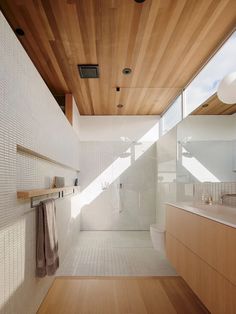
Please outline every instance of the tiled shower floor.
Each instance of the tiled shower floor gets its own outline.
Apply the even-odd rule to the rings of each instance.
[[[164,256],[153,249],[149,232],[147,231],[81,231],[78,238],[78,242],[70,249],[57,274],[59,276],[171,276],[176,275],[176,273]]]

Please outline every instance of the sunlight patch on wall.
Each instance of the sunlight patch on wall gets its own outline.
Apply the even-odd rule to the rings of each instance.
[[[142,145],[139,145],[135,146],[135,160],[136,160],[152,146],[159,138],[159,122],[157,122],[153,127],[140,138],[137,142],[138,143],[142,143]]]
[[[204,166],[184,148],[182,146],[182,164],[196,179],[200,182],[219,182],[221,181]]]
[[[82,207],[87,204],[89,204],[100,195],[103,191],[109,187],[109,185],[117,179],[131,164],[131,157],[129,156],[125,158],[121,157],[117,159],[107,168],[93,181],[87,186],[85,190],[82,191],[80,195],[81,207]]]
[[[89,204],[99,196],[104,190],[108,189],[111,184],[118,178],[131,166],[132,162],[136,161],[140,157],[158,140],[159,136],[159,121],[154,126],[139,139],[131,143],[130,147],[123,153],[121,157],[118,158],[98,176],[81,192],[80,196],[81,208],[86,205]]]

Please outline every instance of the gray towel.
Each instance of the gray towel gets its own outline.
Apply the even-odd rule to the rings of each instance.
[[[56,271],[59,266],[58,247],[57,231],[56,226],[56,213],[55,202],[53,199],[49,199],[40,203],[37,207],[37,218],[36,225],[37,223],[36,246],[36,277],[43,277],[47,275],[54,275]]]

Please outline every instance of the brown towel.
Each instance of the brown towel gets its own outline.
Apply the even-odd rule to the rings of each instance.
[[[56,271],[59,266],[58,247],[57,231],[56,226],[56,213],[55,202],[53,199],[49,199],[40,203],[37,208],[37,218],[36,225],[37,223],[36,246],[36,277],[43,277],[47,275],[54,275]]]

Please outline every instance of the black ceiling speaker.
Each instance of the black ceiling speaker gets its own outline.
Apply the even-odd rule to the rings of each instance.
[[[24,36],[25,34],[23,30],[24,29],[18,28],[15,29],[15,34],[19,36]]]
[[[99,68],[98,64],[94,65],[86,64],[82,64],[84,65],[78,65],[79,73],[81,78],[85,79],[92,78],[99,78]]]

